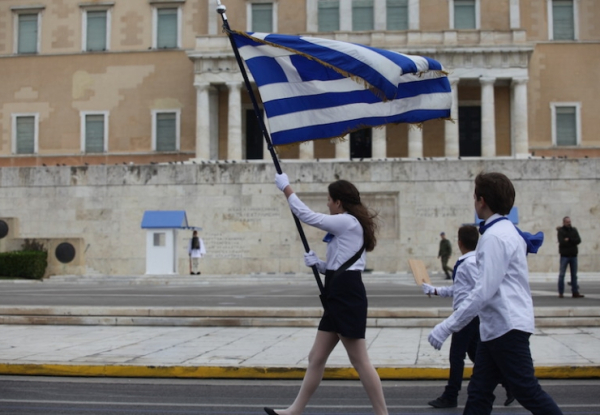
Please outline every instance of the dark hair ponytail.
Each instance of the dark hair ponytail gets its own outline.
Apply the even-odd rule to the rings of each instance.
[[[328,188],[331,199],[335,201],[340,201],[344,210],[356,218],[363,228],[365,248],[367,252],[373,251],[377,243],[376,234],[377,228],[377,224],[375,220],[377,213],[370,210],[362,204],[359,191],[353,184],[345,180],[339,180],[330,184]]]

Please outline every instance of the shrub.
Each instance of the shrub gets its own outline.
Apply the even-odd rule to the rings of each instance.
[[[43,279],[47,265],[47,252],[43,251],[15,251],[13,252],[0,253],[0,272],[1,276],[26,278],[31,279]]]
[[[30,251],[47,252],[47,251],[42,242],[39,242],[35,239],[25,239],[23,244],[21,246],[22,250],[25,251]]]

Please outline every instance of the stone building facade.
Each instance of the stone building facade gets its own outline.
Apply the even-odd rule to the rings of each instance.
[[[145,237],[139,226],[144,210],[186,210],[190,223],[201,226],[209,253],[204,261],[208,273],[302,272],[301,245],[285,202],[273,185],[274,170],[231,48],[222,32],[215,0],[3,0],[0,9],[0,218],[20,233],[0,240],[0,250],[12,249],[23,237],[44,240],[53,248],[69,242],[75,253],[70,262],[54,263],[53,273],[143,274]],[[301,196],[314,208],[325,211],[325,185],[338,177],[355,181],[368,202],[380,212],[382,226],[378,249],[369,256],[369,267],[377,271],[405,271],[408,257],[423,258],[430,269],[437,269],[436,249],[440,230],[452,236],[460,224],[473,222],[472,179],[481,169],[502,171],[515,180],[522,229],[546,231],[547,241],[540,254],[529,258],[532,271],[556,271],[555,227],[569,214],[582,234],[580,270],[598,271],[599,199],[597,158],[600,154],[600,117],[595,116],[600,94],[596,68],[600,67],[600,1],[590,0],[224,0],[231,28],[330,38],[432,57],[448,68],[453,94],[452,121],[427,121],[421,129],[398,124],[360,132],[336,142],[324,140],[278,149],[282,164]],[[325,252],[317,232],[308,228],[306,233],[318,254]],[[180,269],[185,269],[186,254],[182,251]]]
[[[0,76],[4,84],[0,91],[0,166],[114,164],[142,164],[191,160],[238,160],[267,158],[244,85],[212,0],[8,0],[0,3]],[[594,115],[600,95],[594,69],[600,65],[600,2],[591,0],[227,0],[227,15],[233,29],[268,31],[331,38],[435,58],[448,69],[454,95],[453,122],[430,121],[421,129],[398,125],[362,131],[339,143],[321,141],[279,150],[283,159],[361,159],[440,157],[507,157],[542,156],[595,157],[600,155],[600,119]]]
[[[146,231],[140,227],[145,210],[185,210],[190,224],[202,227],[201,235],[208,253],[201,261],[202,274],[231,274],[308,272],[303,261],[303,247],[284,197],[274,184],[275,171],[272,163],[260,161],[244,163],[207,162],[203,164],[22,167],[0,168],[0,221],[11,222],[6,218],[19,218],[19,238],[53,239],[52,248],[66,241],[71,242],[76,251],[73,261],[63,264],[53,261],[57,273],[99,275],[132,275],[145,273]],[[474,222],[473,179],[481,170],[505,172],[513,181],[517,192],[515,204],[519,211],[519,227],[524,231],[545,233],[545,242],[538,254],[529,256],[530,270],[536,272],[558,272],[559,259],[555,228],[561,225],[563,216],[570,215],[582,238],[579,257],[579,272],[597,272],[600,268],[600,168],[596,159],[531,159],[497,158],[493,160],[419,160],[284,162],[283,169],[288,173],[295,191],[313,210],[327,212],[326,184],[339,177],[356,183],[366,204],[379,213],[380,225],[377,248],[367,255],[367,267],[376,272],[406,272],[409,258],[423,259],[431,273],[439,270],[438,249],[440,232],[445,231],[455,250],[451,260],[457,260],[456,233],[461,224]],[[310,247],[322,257],[325,253],[323,233],[313,228],[304,227]],[[179,232],[179,270],[187,270],[187,243],[191,233]],[[4,246],[6,238],[0,238],[0,250]],[[55,253],[52,249],[48,252],[52,259]]]

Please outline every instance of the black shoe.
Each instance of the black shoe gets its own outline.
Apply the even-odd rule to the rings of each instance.
[[[574,293],[572,295],[573,298],[582,298],[586,297],[578,292]]]
[[[512,404],[515,400],[515,398],[511,393],[507,394],[507,397],[504,403],[504,406],[508,406]]]
[[[457,401],[451,401],[446,399],[442,397],[439,397],[427,403],[434,408],[453,408],[457,407]]]
[[[194,275],[194,272],[190,272],[190,275]]]
[[[266,407],[263,408],[265,412],[269,415],[278,415],[273,409]]]

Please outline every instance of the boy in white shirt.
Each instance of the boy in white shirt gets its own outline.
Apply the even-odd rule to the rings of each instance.
[[[480,173],[475,180],[474,204],[477,215],[486,222],[480,229],[481,236],[476,251],[476,256],[479,275],[474,289],[453,314],[434,328],[428,338],[431,345],[439,350],[449,335],[458,331],[478,315],[480,319],[480,330],[481,342],[478,348],[473,373],[468,388],[468,399],[462,415],[483,415],[491,413],[495,397],[493,391],[502,379],[520,404],[535,415],[562,415],[562,411],[548,394],[543,390],[534,374],[534,368],[529,345],[529,338],[534,331],[534,320],[533,305],[528,280],[527,243],[516,228],[506,217],[514,204],[515,190],[510,180],[501,173]]]
[[[425,294],[443,297],[453,297],[453,309],[457,310],[462,302],[474,288],[478,274],[475,251],[479,237],[479,232],[475,226],[465,225],[458,229],[458,246],[461,254],[454,267],[452,275],[453,284],[451,286],[435,287],[425,283],[421,285]],[[466,355],[474,362],[479,341],[479,317],[475,318],[459,331],[452,334],[449,357],[450,365],[450,373],[447,385],[442,395],[427,403],[436,408],[450,408],[457,407],[457,398],[462,385],[464,366],[464,362]],[[503,405],[508,406],[515,400],[507,389],[507,397]]]

